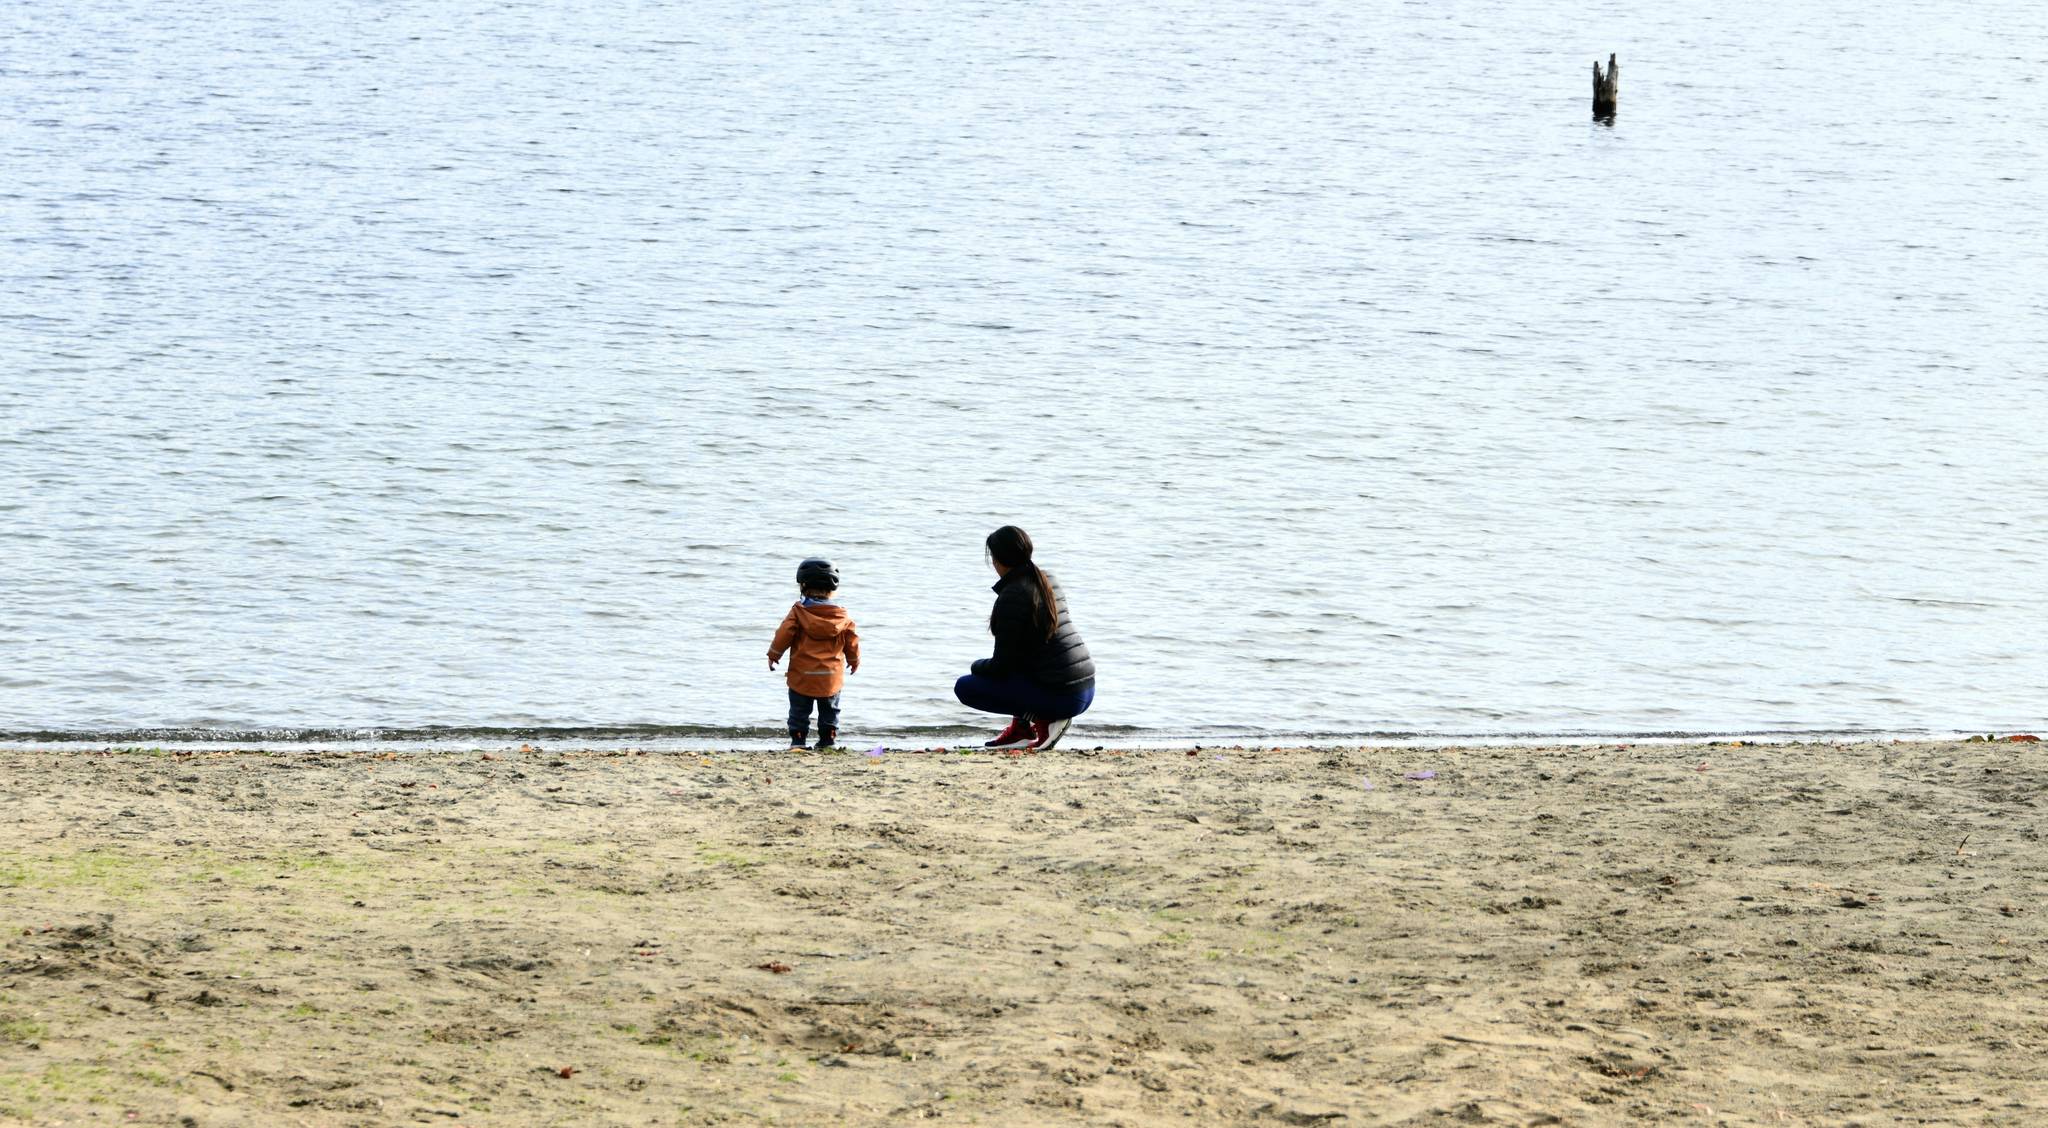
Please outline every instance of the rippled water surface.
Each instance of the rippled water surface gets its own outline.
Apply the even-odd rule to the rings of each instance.
[[[0,6],[0,728],[654,724],[773,728],[783,692],[761,657],[806,552],[835,558],[868,655],[845,698],[853,732],[968,723],[949,683],[987,644],[984,533],[1012,521],[1034,533],[1102,667],[1097,732],[1539,733],[2023,727],[2048,719],[2048,233],[2047,7],[1756,3],[1644,10],[1565,3],[1100,3],[170,4],[103,2]],[[1611,128],[1588,121],[1589,65],[1621,53],[1621,115]]]

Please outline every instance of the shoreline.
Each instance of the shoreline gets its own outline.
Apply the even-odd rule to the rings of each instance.
[[[386,753],[508,753],[523,747],[580,752],[674,754],[747,754],[785,751],[780,728],[722,730],[711,736],[585,736],[586,729],[465,730],[487,735],[438,737],[386,736],[385,730],[363,729],[360,736],[294,735],[301,730],[206,730],[152,729],[112,730],[103,733],[27,732],[0,735],[0,753],[71,752],[119,752]],[[1227,731],[1206,734],[1073,730],[1054,752],[1101,751],[1137,752],[1214,748],[1267,751],[1378,748],[1433,749],[1468,748],[1588,748],[1610,746],[1882,745],[1928,743],[2028,742],[2046,723],[2026,729],[1993,727],[1953,730],[1792,730],[1776,731],[1450,734],[1438,733],[1266,733]],[[981,728],[856,734],[838,751],[851,752],[877,747],[908,753],[973,751],[989,733]],[[302,730],[325,734],[341,730]]]
[[[1580,1123],[1658,1116],[1690,1123],[2029,1123],[2048,1117],[2048,909],[2043,909],[2048,753],[2024,742],[1815,744],[1608,742],[1587,745],[1059,750],[1032,756],[561,751],[40,751],[0,753],[0,1121],[222,1125],[873,1123]]]

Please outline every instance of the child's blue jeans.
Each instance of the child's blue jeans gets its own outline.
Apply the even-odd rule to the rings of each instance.
[[[837,730],[840,711],[840,695],[836,694],[829,697],[810,697],[791,688],[788,692],[789,701],[788,728],[794,733],[808,733],[812,705],[816,704],[820,731]]]

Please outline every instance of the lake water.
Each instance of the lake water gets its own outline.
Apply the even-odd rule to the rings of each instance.
[[[738,3],[99,3],[0,7],[0,733],[648,725],[642,736],[777,732],[784,692],[762,657],[804,554],[834,558],[868,655],[844,702],[855,737],[976,724],[949,685],[987,647],[985,533],[1011,521],[1032,531],[1102,669],[1098,701],[1075,736],[1951,731],[2048,725],[2048,160],[2048,5],[1504,3]],[[1618,120],[1589,120],[1590,63],[1614,50],[1624,67]]]

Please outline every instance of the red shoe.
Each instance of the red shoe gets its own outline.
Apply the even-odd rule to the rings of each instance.
[[[1033,739],[1030,747],[1034,751],[1042,751],[1051,749],[1065,733],[1070,725],[1071,719],[1064,718],[1050,721],[1034,721],[1031,725]]]
[[[1013,717],[1008,726],[992,740],[985,742],[984,747],[993,750],[1005,750],[1025,748],[1031,746],[1035,733],[1032,727],[1022,717]]]

